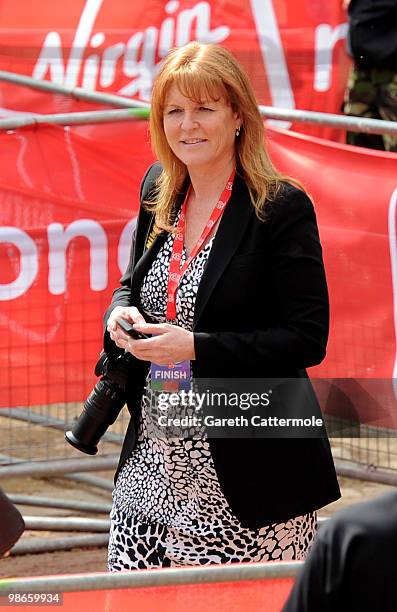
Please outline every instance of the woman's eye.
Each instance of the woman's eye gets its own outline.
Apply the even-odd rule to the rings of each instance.
[[[205,111],[212,111],[212,109],[207,107],[202,106],[198,109],[200,110]]]
[[[175,114],[181,111],[179,110],[181,109],[172,109],[167,113],[170,114]]]

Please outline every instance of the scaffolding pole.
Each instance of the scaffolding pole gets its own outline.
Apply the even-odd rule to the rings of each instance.
[[[86,458],[70,459],[47,461],[28,462],[21,464],[16,464],[3,467],[0,468],[0,475],[2,478],[24,476],[40,476],[45,477],[80,472],[113,470],[117,467],[119,459],[118,455],[111,455],[97,457],[93,459]]]
[[[36,125],[59,125],[64,126],[109,123],[142,119],[147,119],[149,115],[148,109],[134,108],[129,109],[85,112],[65,113],[42,115],[35,115],[20,117],[13,119],[4,119],[0,120],[0,130],[5,131]]]
[[[86,512],[104,514],[109,514],[112,506],[111,504],[69,500],[65,499],[46,497],[25,495],[21,494],[12,494],[8,493],[7,496],[14,504],[35,507],[39,507],[60,509],[75,510],[81,512]]]
[[[69,531],[76,532],[80,531],[85,532],[100,532],[109,533],[110,524],[109,520],[75,517],[55,517],[43,516],[23,515],[26,530],[43,531]]]
[[[397,473],[380,469],[373,466],[369,466],[357,465],[352,463],[337,461],[335,461],[335,465],[336,471],[339,476],[382,484],[393,486],[397,487]]]
[[[116,589],[124,589],[178,585],[240,582],[254,580],[289,578],[296,576],[303,565],[302,561],[269,562],[260,563],[220,565],[205,567],[166,568],[147,570],[141,570],[137,572],[122,572],[73,575],[66,575],[30,578],[26,577],[22,578],[0,580],[0,593],[43,592],[68,592]]]
[[[75,98],[88,100],[99,104],[117,106],[118,110],[55,114],[51,115],[37,115],[0,120],[0,130],[8,130],[38,124],[76,125],[145,119],[149,116],[150,104],[114,94],[87,91],[81,88],[70,88],[45,81],[5,71],[0,71],[0,81],[5,81],[38,89],[51,93],[61,93]],[[388,134],[397,135],[397,122],[372,119],[312,111],[291,109],[283,109],[260,105],[259,109],[262,115],[267,119],[295,122],[325,126],[356,132],[361,132],[375,134]]]
[[[283,120],[294,122],[319,125],[341,129],[353,132],[375,134],[388,134],[397,135],[397,122],[342,115],[312,111],[300,110],[283,109],[264,106],[259,106],[260,113],[268,119]]]
[[[3,417],[19,420],[31,423],[35,423],[45,427],[54,428],[64,432],[72,427],[76,421],[74,418],[67,422],[63,421],[60,419],[47,415],[43,415],[30,409],[15,407],[17,408],[2,408],[0,411],[0,418]],[[121,445],[123,441],[124,437],[123,435],[108,431],[102,436],[101,440]]]
[[[115,94],[110,94],[93,91],[89,91],[79,87],[69,87],[44,80],[37,79],[16,73],[5,71],[0,71],[0,81],[8,82],[17,85],[23,86],[50,93],[56,93],[63,94],[78,100],[83,100],[99,104],[114,106],[118,108],[150,108],[149,103],[136,100]]]
[[[77,548],[82,549],[95,547],[95,548],[108,546],[109,534],[96,534],[94,535],[83,535],[58,538],[43,538],[21,539],[11,550],[11,556],[30,554],[35,554],[47,552],[53,552],[63,550],[71,550]]]
[[[362,132],[374,134],[388,134],[397,135],[397,122],[355,117],[349,117],[333,114],[310,111],[283,109],[277,109],[272,107],[260,106],[261,114],[268,119],[284,120],[333,127],[339,129],[346,129],[353,132]],[[149,118],[149,110],[145,108],[131,108],[129,109],[83,112],[40,115],[36,115],[0,120],[0,130],[5,131],[36,125],[61,125],[65,126],[109,123],[145,119]]]
[[[65,479],[78,482],[108,491],[113,491],[114,485],[112,481],[78,472],[69,474],[56,472],[56,473],[50,475],[50,477]],[[18,457],[5,455],[0,455],[0,460],[8,466],[23,465],[27,465],[27,460]],[[0,476],[4,475],[3,470],[4,469],[0,464]],[[82,460],[87,462],[88,457]],[[25,474],[19,474],[23,476]]]

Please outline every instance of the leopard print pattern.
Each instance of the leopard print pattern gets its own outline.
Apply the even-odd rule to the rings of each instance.
[[[218,524],[209,529],[199,523],[198,519],[191,519],[190,529],[182,526],[176,527],[154,521],[143,521],[113,509],[111,515],[111,524],[108,559],[109,570],[113,572],[138,569],[248,562],[298,560],[304,560],[312,543],[316,528],[316,512],[291,519],[283,523],[277,523],[253,530],[241,527],[236,519],[228,525]],[[217,508],[218,519],[223,519]]]
[[[213,462],[208,442],[205,438],[189,439],[155,436],[151,430],[151,419],[156,409],[155,395],[151,388],[149,372],[142,398],[142,410],[138,433],[138,443],[120,471],[114,491],[108,554],[108,571],[115,571],[184,565],[205,565],[215,563],[284,560],[300,560],[306,556],[316,531],[316,512],[254,530],[243,528],[233,513],[221,489]],[[159,322],[164,322],[167,296],[166,290],[173,236],[169,235],[146,276],[141,287],[141,301],[143,312]],[[182,278],[176,296],[177,324],[187,329],[192,330],[195,299],[199,283],[213,244],[213,237],[194,259]],[[187,254],[184,248],[182,262],[186,260]]]

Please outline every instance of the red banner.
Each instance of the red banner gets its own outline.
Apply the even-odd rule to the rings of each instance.
[[[204,612],[209,612],[215,609],[239,612],[243,609],[247,612],[279,612],[284,605],[294,582],[294,578],[268,578],[257,580],[242,580],[235,582],[219,582],[199,584],[189,584],[126,588],[106,589],[105,577],[103,590],[64,592],[62,603],[62,612],[73,612],[77,609],[105,610],[109,612],[117,612],[121,610],[132,609],[136,612],[146,612],[156,610],[164,612],[183,612],[187,609]],[[26,610],[35,612],[34,607],[24,606]],[[277,560],[278,565],[286,563]]]
[[[331,302],[331,323],[327,356],[322,365],[311,369],[311,376],[337,379],[316,385],[320,403],[326,412],[350,421],[397,429],[397,416],[395,408],[397,368],[396,345],[397,248],[396,242],[397,170],[397,155],[342,145],[303,135],[282,131],[270,133],[269,146],[272,157],[278,168],[302,181],[314,200],[322,242]]]
[[[94,380],[92,369],[101,346],[102,316],[127,262],[132,218],[136,215],[140,179],[151,159],[145,121],[95,127],[95,140],[91,139],[93,126],[66,129],[49,126],[0,134],[1,143],[0,186],[0,330],[0,401],[2,406],[29,405],[82,399],[90,389]],[[328,377],[389,378],[394,375],[396,355],[393,294],[396,277],[396,249],[397,155],[354,148],[286,131],[268,130],[268,145],[272,158],[281,170],[301,180],[313,196],[318,217],[331,296],[331,330],[328,355],[322,366],[313,370],[314,375]]]
[[[300,179],[313,197],[318,218],[331,299],[331,328],[327,359],[321,367],[314,370],[316,374],[326,377],[386,378],[393,375],[396,353],[393,300],[396,258],[396,234],[395,211],[397,196],[397,155],[344,145],[288,132],[274,131],[270,134],[269,147],[272,158],[278,168]]]
[[[1,4],[0,51],[0,68],[71,87],[81,86],[88,90],[96,90],[149,101],[153,77],[158,65],[169,50],[193,40],[220,43],[232,51],[246,68],[254,84],[259,104],[339,113],[350,63],[345,50],[346,17],[341,0],[322,2],[315,0],[190,0],[151,0],[145,3],[126,3],[122,0],[70,0],[64,4],[50,0],[37,0],[33,3],[21,3],[5,0]],[[97,107],[62,96],[55,96],[0,83],[2,114],[6,115],[11,111],[44,113],[83,110]],[[340,140],[341,132],[324,128],[298,125],[293,129]]]
[[[147,122],[96,128],[104,139],[90,140],[89,127],[72,130],[51,126],[0,134],[1,167],[0,174],[0,318],[0,405],[7,406],[40,404],[81,399],[93,383],[93,367],[100,349],[103,312],[128,260],[133,217],[136,212],[140,178],[151,159],[147,139]],[[87,133],[83,138],[78,131]]]

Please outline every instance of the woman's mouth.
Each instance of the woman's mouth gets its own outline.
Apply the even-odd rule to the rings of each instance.
[[[195,145],[200,144],[207,141],[205,140],[207,139],[198,139],[197,138],[193,139],[181,140],[182,144],[189,145]]]

